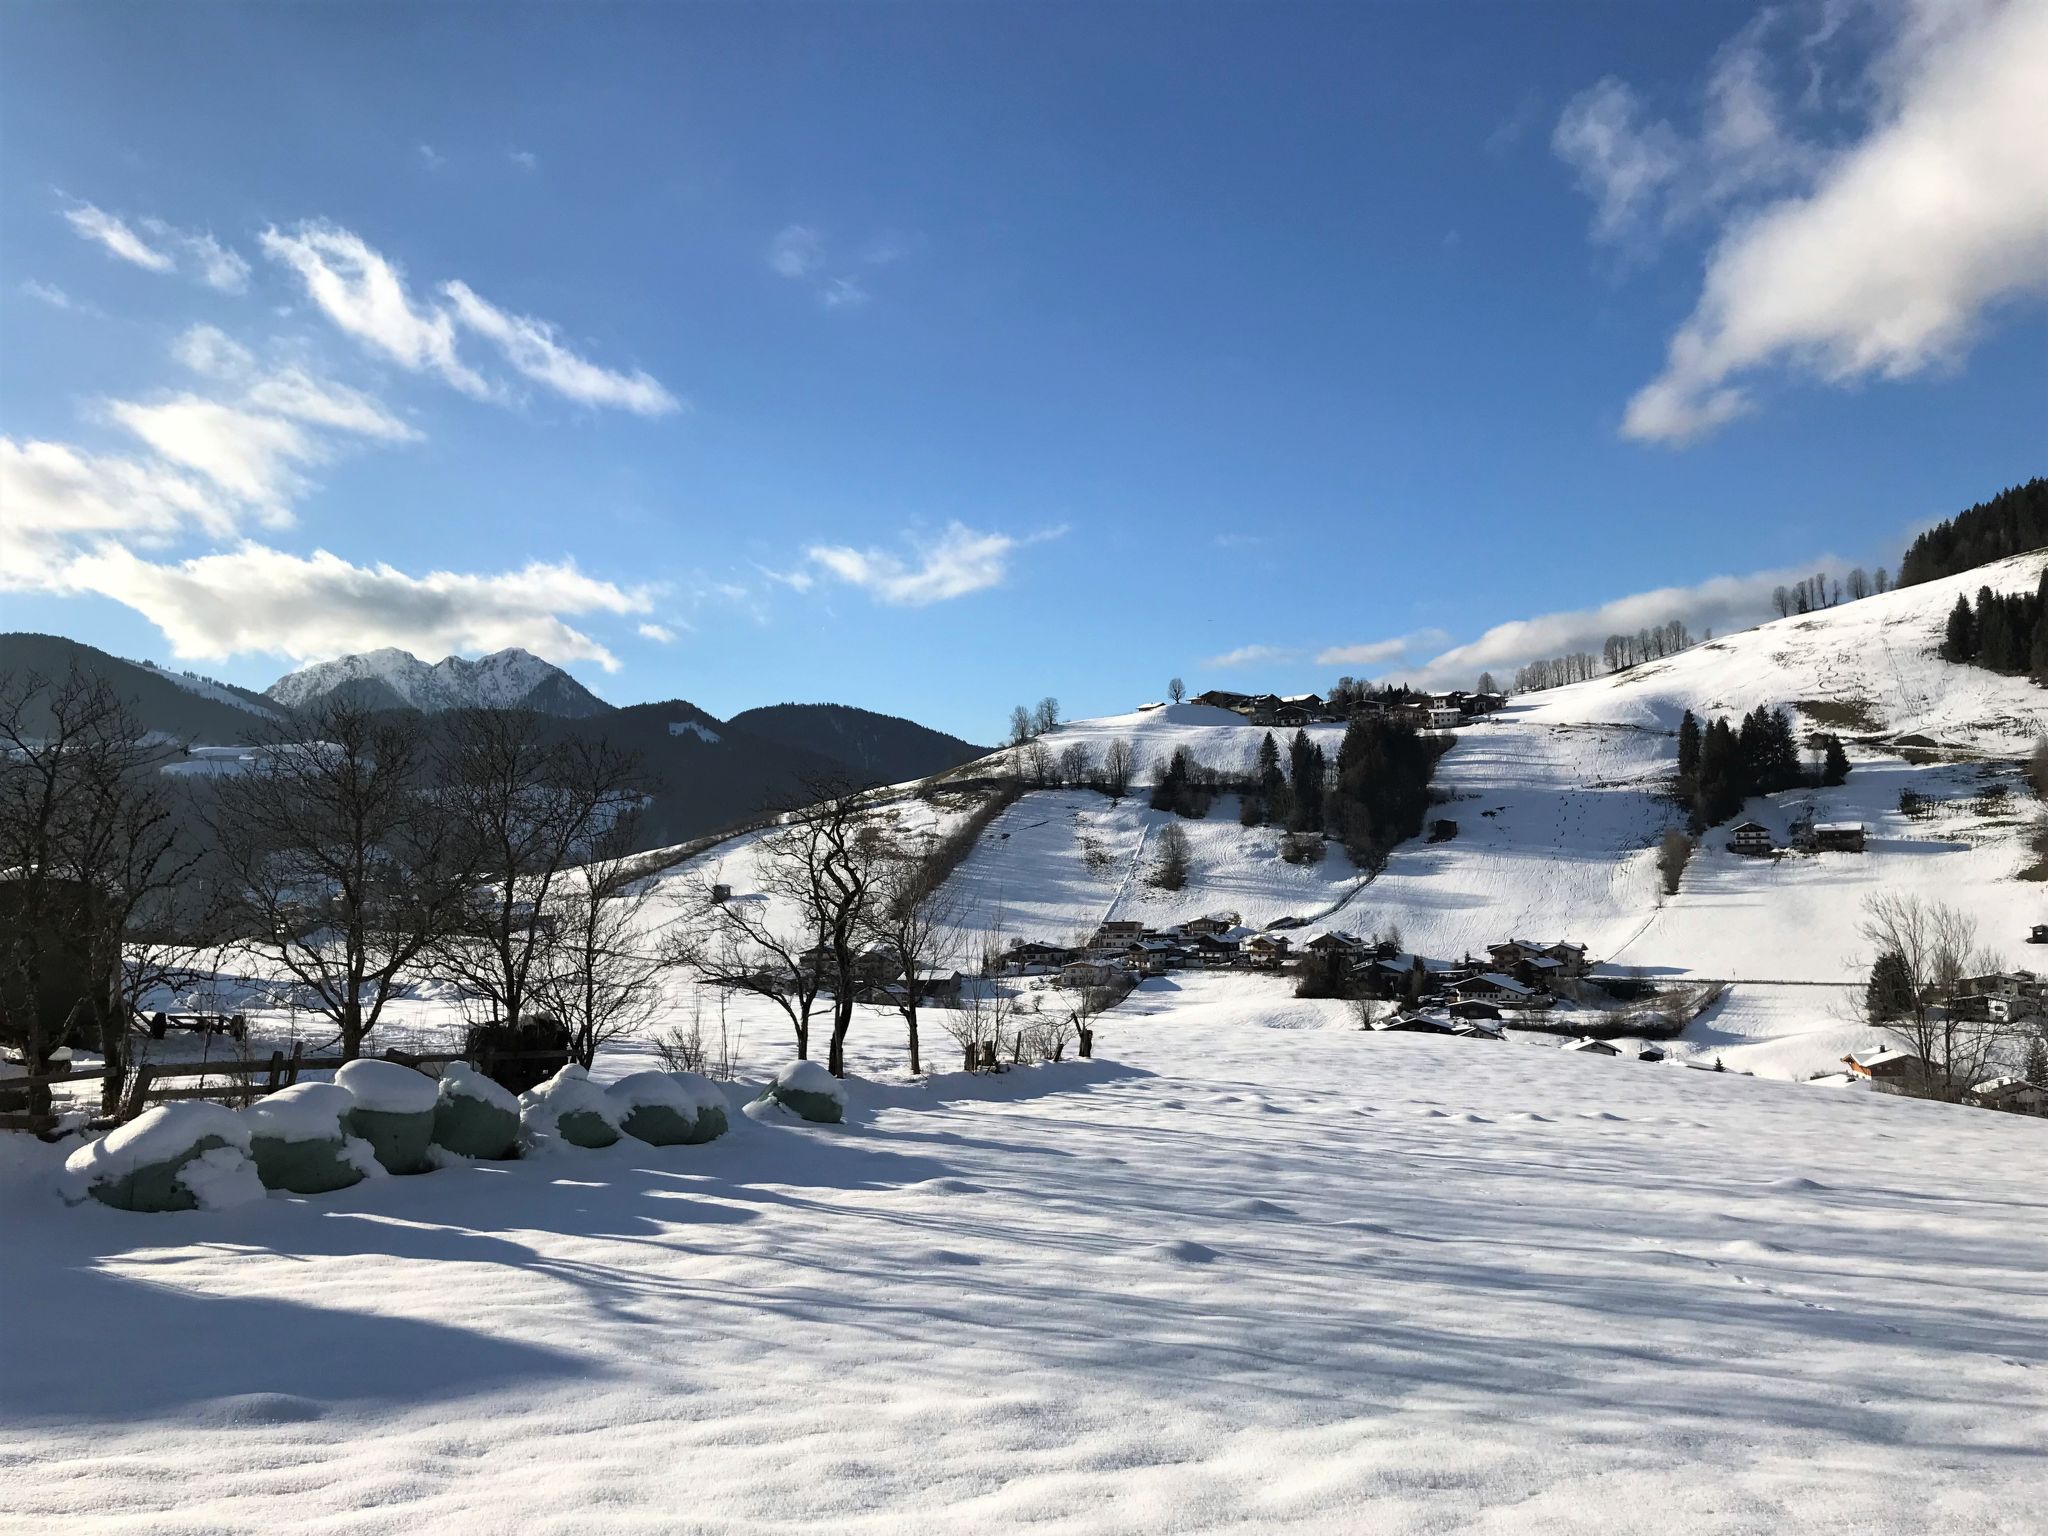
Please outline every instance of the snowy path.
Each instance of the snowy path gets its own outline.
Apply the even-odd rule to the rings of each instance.
[[[1104,1025],[1105,1060],[972,1081],[857,1085],[857,1124],[835,1131],[748,1123],[721,1144],[454,1171],[214,1216],[151,1218],[53,1207],[39,1171],[17,1164],[0,1181],[0,1400],[8,1530],[405,1532],[848,1531],[1898,1532],[2035,1530],[2048,1490],[2048,1190],[2041,1123],[1514,1045],[1358,1034],[1341,1011],[1244,977],[1155,982]],[[855,1042],[878,1069],[895,1033],[868,1019]]]

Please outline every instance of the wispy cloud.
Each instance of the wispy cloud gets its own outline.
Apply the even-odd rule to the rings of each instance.
[[[1380,667],[1444,645],[1450,636],[1441,629],[1430,628],[1416,631],[1406,635],[1370,642],[1329,647],[1317,653],[1315,660],[1319,666]]]
[[[459,324],[493,342],[516,372],[566,398],[585,405],[614,407],[653,417],[678,411],[681,403],[645,371],[613,372],[590,362],[563,346],[553,325],[533,317],[512,315],[487,302],[459,280],[442,285]]]
[[[474,398],[490,398],[493,392],[482,376],[462,362],[457,353],[455,321],[446,311],[414,305],[401,270],[352,232],[328,223],[307,221],[288,234],[272,226],[259,237],[263,252],[299,275],[309,297],[332,323],[364,345],[412,372],[429,372]]]
[[[507,160],[518,169],[529,172],[539,171],[541,161],[538,155],[530,151],[516,148],[507,151]]]
[[[1204,660],[1203,665],[1211,668],[1228,669],[1262,665],[1276,665],[1290,662],[1298,658],[1299,652],[1290,648],[1260,643],[1244,645]]]
[[[24,279],[19,286],[19,292],[55,309],[71,312],[96,315],[101,313],[96,307],[76,299],[62,287],[32,279]]]
[[[648,622],[637,625],[637,633],[643,638],[658,644],[670,644],[676,639],[676,631],[670,627],[662,624]]]
[[[118,259],[157,273],[185,272],[218,291],[238,294],[246,289],[251,269],[245,259],[206,232],[182,229],[159,218],[145,216],[132,225],[125,219],[89,203],[79,203],[65,211],[64,218],[81,237],[97,243]]]
[[[827,268],[848,266],[846,258],[832,259],[823,235],[814,227],[792,223],[779,230],[766,247],[765,260],[771,272],[809,288],[821,306],[828,309],[852,309],[866,305],[872,296],[868,283],[857,271],[832,272]],[[905,237],[887,235],[870,242],[856,258],[856,267],[878,268],[892,265],[913,253],[914,243]]]
[[[1415,670],[1410,680],[1429,685],[1470,685],[1482,669],[1505,675],[1529,661],[1583,651],[1597,653],[1609,634],[1633,632],[1678,618],[1697,637],[1710,629],[1724,633],[1749,627],[1772,616],[1772,591],[1818,572],[1837,573],[1843,562],[1826,556],[1806,567],[1715,577],[1690,586],[1665,587],[1617,598],[1590,608],[1560,611],[1496,625],[1472,642],[1444,651]]]
[[[168,273],[175,270],[176,262],[171,254],[150,244],[123,219],[89,203],[81,203],[65,211],[65,219],[81,237],[95,242],[119,259],[155,272]]]
[[[1694,311],[1671,337],[1664,370],[1628,402],[1622,433],[1638,440],[1683,444],[1754,409],[1748,379],[1764,367],[1783,365],[1834,385],[1907,377],[1960,359],[1999,302],[2048,290],[2048,138],[2040,130],[2040,82],[2048,73],[2048,7],[2020,3],[1885,7],[1874,14],[1896,26],[1890,41],[1835,94],[1862,107],[1862,130],[1843,141],[1798,120],[1841,103],[1815,100],[1814,81],[1827,78],[1817,60],[1839,28],[1785,40],[1785,12],[1766,10],[1720,52],[1704,86],[1700,131],[1691,136],[1648,114],[1625,82],[1605,79],[1568,105],[1553,141],[1595,203],[1594,238],[1623,245],[1698,219],[1720,227]],[[1778,83],[1796,75],[1804,90]]]
[[[438,171],[447,165],[446,156],[427,143],[421,142],[415,146],[415,153],[421,165],[429,171]]]
[[[597,365],[570,349],[551,322],[502,310],[459,279],[441,284],[439,301],[414,299],[402,270],[352,231],[311,220],[288,232],[271,227],[260,237],[264,252],[298,274],[309,296],[331,322],[365,346],[413,372],[430,373],[477,399],[502,400],[506,395],[460,354],[459,335],[465,331],[490,343],[515,373],[563,398],[594,407],[612,407],[651,417],[676,412],[682,404],[645,370],[617,371]]]
[[[806,559],[834,578],[863,589],[882,602],[902,606],[923,606],[999,586],[1008,576],[1010,557],[1020,548],[1064,535],[1064,526],[1024,537],[972,530],[955,521],[929,540],[909,539],[909,558],[886,550],[817,545],[806,550]]]

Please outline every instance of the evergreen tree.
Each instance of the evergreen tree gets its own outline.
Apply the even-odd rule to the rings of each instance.
[[[1851,768],[1839,737],[1829,733],[1824,742],[1824,758],[1822,774],[1822,784],[1829,787],[1838,786],[1845,782]]]
[[[1696,778],[1699,768],[1701,744],[1701,734],[1698,720],[1689,709],[1683,714],[1678,733],[1678,763],[1677,772],[1682,784],[1689,784]]]
[[[2037,1030],[2028,1043],[2022,1073],[2028,1083],[2038,1087],[2048,1088],[2048,1036]]]
[[[1866,1015],[1874,1023],[1883,1023],[1906,1016],[1914,1007],[1912,971],[1904,956],[1894,950],[1880,954],[1873,968],[1866,992]]]
[[[1947,622],[1945,637],[1941,650],[1942,659],[1956,664],[1967,663],[1975,654],[1975,619],[1968,600],[1959,594]]]

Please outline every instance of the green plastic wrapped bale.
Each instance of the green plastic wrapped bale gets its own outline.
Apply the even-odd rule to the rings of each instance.
[[[182,1101],[158,1106],[106,1136],[75,1149],[66,1160],[59,1186],[66,1200],[75,1204],[89,1198],[125,1211],[160,1212],[218,1209],[262,1197],[263,1190],[249,1157],[250,1132],[239,1116],[222,1106],[204,1101]]]
[[[368,1142],[379,1165],[392,1174],[418,1174],[432,1169],[429,1149],[433,1141],[437,1096],[435,1083],[414,1069],[386,1061],[360,1060],[345,1064],[336,1073],[335,1083],[349,1091],[355,1101],[343,1120],[345,1132]]]
[[[654,1145],[700,1144],[714,1139],[727,1131],[724,1095],[715,1084],[695,1073],[651,1071],[633,1074],[612,1084],[606,1093],[620,1111],[622,1129],[631,1136]]]
[[[463,1062],[455,1062],[445,1066],[439,1084],[434,1119],[433,1142],[441,1148],[464,1157],[483,1159],[509,1159],[519,1155],[520,1111],[518,1100],[501,1086]]]
[[[345,1131],[345,1119],[356,1106],[353,1096],[339,1084],[302,1083],[267,1096],[244,1113],[251,1130],[251,1148],[258,1176],[266,1189],[302,1194],[319,1194],[348,1187],[381,1170],[370,1143]]]
[[[554,1142],[590,1149],[607,1147],[619,1141],[621,1117],[617,1105],[589,1077],[580,1065],[570,1064],[520,1098],[521,1120],[525,1135],[538,1146]]]
[[[770,1085],[763,1097],[786,1107],[808,1122],[836,1124],[843,1122],[846,1103],[846,1093],[843,1085],[824,1068],[815,1062],[799,1061],[784,1068]]]

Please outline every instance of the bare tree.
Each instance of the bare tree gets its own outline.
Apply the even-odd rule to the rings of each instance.
[[[1033,734],[1033,717],[1029,708],[1021,704],[1013,707],[1009,723],[1007,745],[1019,746],[1028,741]]]
[[[1489,671],[1483,671],[1478,677],[1476,687],[1478,692],[1485,694],[1496,694],[1501,691],[1493,674]]]
[[[1183,702],[1186,696],[1186,687],[1184,681],[1180,677],[1176,676],[1170,679],[1167,689],[1169,700],[1176,704]]]
[[[1034,734],[1041,735],[1055,730],[1060,722],[1060,712],[1058,700],[1049,695],[1040,700],[1035,709],[1032,722]]]
[[[1092,756],[1087,746],[1081,742],[1073,742],[1059,753],[1057,773],[1062,784],[1070,786],[1081,786],[1087,784],[1093,775],[1094,768]]]
[[[959,1007],[945,1011],[943,1023],[947,1033],[963,1051],[965,1068],[970,1071],[976,1070],[986,1054],[1000,1056],[1011,1034],[1012,1021],[1016,1012],[1016,1000],[998,981],[981,981],[964,991]]]
[[[587,1070],[602,1047],[637,1032],[653,1018],[661,1002],[663,957],[647,948],[646,921],[654,899],[654,884],[647,872],[647,859],[628,854],[630,821],[622,820],[594,851],[596,856],[558,882],[548,910],[552,920],[542,969],[531,993],[543,1010],[569,1028],[571,1055]]]
[[[435,769],[417,717],[381,714],[335,702],[275,728],[256,747],[247,771],[220,780],[212,819],[226,929],[291,977],[305,1005],[334,1024],[342,1056],[354,1060],[391,999],[466,913],[474,861],[457,825],[429,799]]]
[[[1777,615],[1781,618],[1790,616],[1793,611],[1793,597],[1791,592],[1784,584],[1774,587],[1771,597],[1773,607]]]
[[[1870,577],[1863,567],[1856,567],[1849,572],[1846,582],[1846,592],[1851,601],[1860,600],[1871,594]]]
[[[911,1073],[921,1073],[920,1011],[926,986],[937,971],[953,964],[957,956],[954,928],[955,905],[945,889],[944,872],[926,858],[900,855],[884,870],[863,915],[863,929],[872,946],[889,956],[902,975],[894,1006],[905,1021]]]
[[[1884,1007],[1870,1019],[1925,1063],[1933,1089],[1953,1095],[1980,1079],[2003,1034],[1990,1020],[1967,1017],[1956,1005],[1959,983],[1967,976],[1997,969],[1997,959],[1978,946],[1976,920],[1952,906],[1893,891],[1872,896],[1865,904],[1862,932],[1896,980]]]
[[[798,1060],[809,1059],[811,1017],[825,977],[808,952],[816,940],[815,926],[805,921],[792,935],[770,919],[770,904],[765,894],[733,892],[724,900],[713,899],[713,889],[723,884],[719,868],[706,879],[696,912],[671,931],[661,950],[665,964],[689,968],[701,982],[729,995],[735,993],[761,998],[774,1004],[791,1023]]]
[[[1128,738],[1113,738],[1105,750],[1101,766],[1101,785],[1113,798],[1121,798],[1128,792],[1134,769],[1134,750]]]
[[[129,992],[123,984],[124,943],[141,925],[170,925],[199,857],[183,831],[174,787],[162,770],[183,748],[149,736],[131,705],[98,673],[75,668],[61,679],[35,672],[0,677],[0,903],[0,1034],[21,1051],[31,1076],[44,1072],[55,1049],[88,1023],[109,1070],[103,1082],[103,1111],[117,1108],[127,1054]],[[47,1089],[30,1093],[30,1113],[48,1112]]]
[[[559,929],[556,903],[569,872],[600,854],[620,821],[641,806],[647,792],[637,756],[601,740],[549,737],[541,717],[529,710],[460,711],[449,723],[449,741],[437,804],[465,844],[478,884],[469,912],[437,945],[437,965],[498,1019],[516,1024],[534,1007]]]

